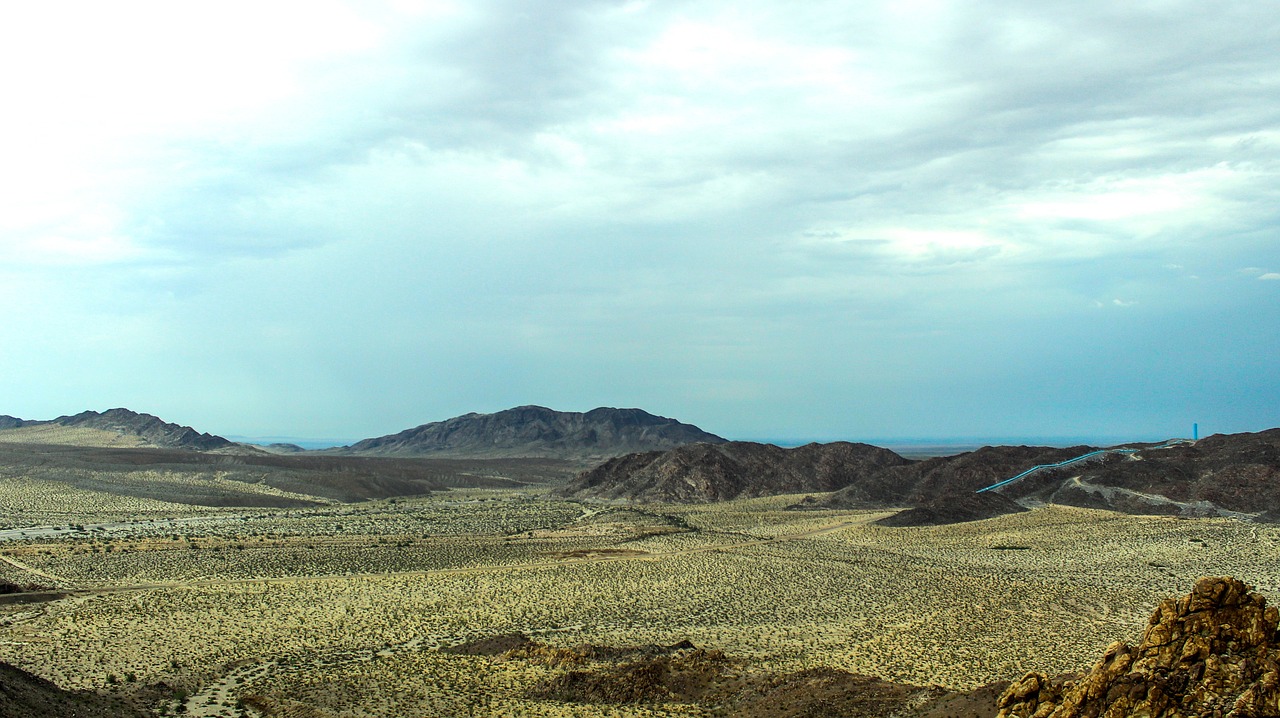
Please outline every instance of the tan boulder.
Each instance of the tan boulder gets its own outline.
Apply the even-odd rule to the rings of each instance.
[[[1277,637],[1280,612],[1251,587],[1231,577],[1201,578],[1188,596],[1163,601],[1154,612],[1137,649],[1121,642],[1113,643],[1089,672],[1080,678],[1052,680],[1033,672],[1011,685],[998,700],[999,718],[1119,718],[1125,716],[1160,718],[1211,716],[1218,718],[1257,718],[1280,715],[1280,641]]]

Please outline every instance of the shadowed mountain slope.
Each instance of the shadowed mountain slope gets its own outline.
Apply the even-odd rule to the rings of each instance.
[[[23,426],[39,422],[34,422],[7,415],[0,415],[0,430],[19,428]]]
[[[889,467],[905,465],[909,461],[889,450],[868,445],[843,442],[807,445],[790,449],[752,442],[729,442],[721,444],[691,444],[664,452],[649,452],[618,457],[582,474],[558,493],[566,497],[607,501],[699,503],[789,493],[834,491]]]
[[[962,454],[906,463],[869,475],[814,503],[811,508],[861,508],[891,506],[925,506],[954,497],[968,494],[1007,478],[1036,465],[1054,463],[1087,453],[1094,447],[1081,446],[1065,448],[1026,446],[990,446]]]
[[[88,691],[69,691],[61,688],[49,681],[5,663],[0,663],[0,715],[4,718],[128,718],[152,715],[115,698]]]
[[[523,406],[490,414],[468,414],[439,422],[429,423],[391,435],[363,440],[338,452],[364,455],[492,458],[503,457],[541,457],[585,460],[605,458],[634,452],[664,450],[695,442],[722,443],[724,439],[673,419],[653,415],[639,409],[598,408],[584,413],[558,411],[538,406]]]
[[[893,527],[943,525],[981,520],[1003,515],[1023,512],[1027,509],[1010,499],[995,493],[963,493],[959,494],[946,494],[924,502],[911,508],[874,522],[879,525]]]

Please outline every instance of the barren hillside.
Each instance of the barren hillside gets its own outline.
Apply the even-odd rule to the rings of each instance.
[[[524,406],[489,414],[467,414],[444,421],[429,423],[391,435],[366,439],[346,448],[342,453],[363,455],[491,458],[504,457],[536,457],[587,460],[600,459],[635,452],[664,450],[695,442],[722,443],[724,439],[677,420],[653,415],[639,409],[598,408],[584,413],[558,411],[538,406]]]

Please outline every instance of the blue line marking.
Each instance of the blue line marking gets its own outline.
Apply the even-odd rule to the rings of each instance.
[[[1141,451],[1163,449],[1185,443],[1195,443],[1186,439],[1175,439],[1156,446],[1141,448],[1125,448],[1096,450],[1079,456],[1055,463],[1037,465],[1010,478],[977,490],[975,493],[981,493],[994,490],[1010,484],[1033,473],[1043,470],[1063,467],[1088,460],[1095,457],[1111,454],[1132,454]]]

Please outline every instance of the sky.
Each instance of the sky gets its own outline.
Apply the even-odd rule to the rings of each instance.
[[[734,439],[851,440],[1059,437],[1161,438],[1280,427],[1280,4],[1252,2],[990,2],[572,1],[47,2],[5,4],[0,21],[0,413],[35,419],[122,406],[220,435],[356,440],[462,414],[534,404],[575,412],[602,406],[639,407]]]

